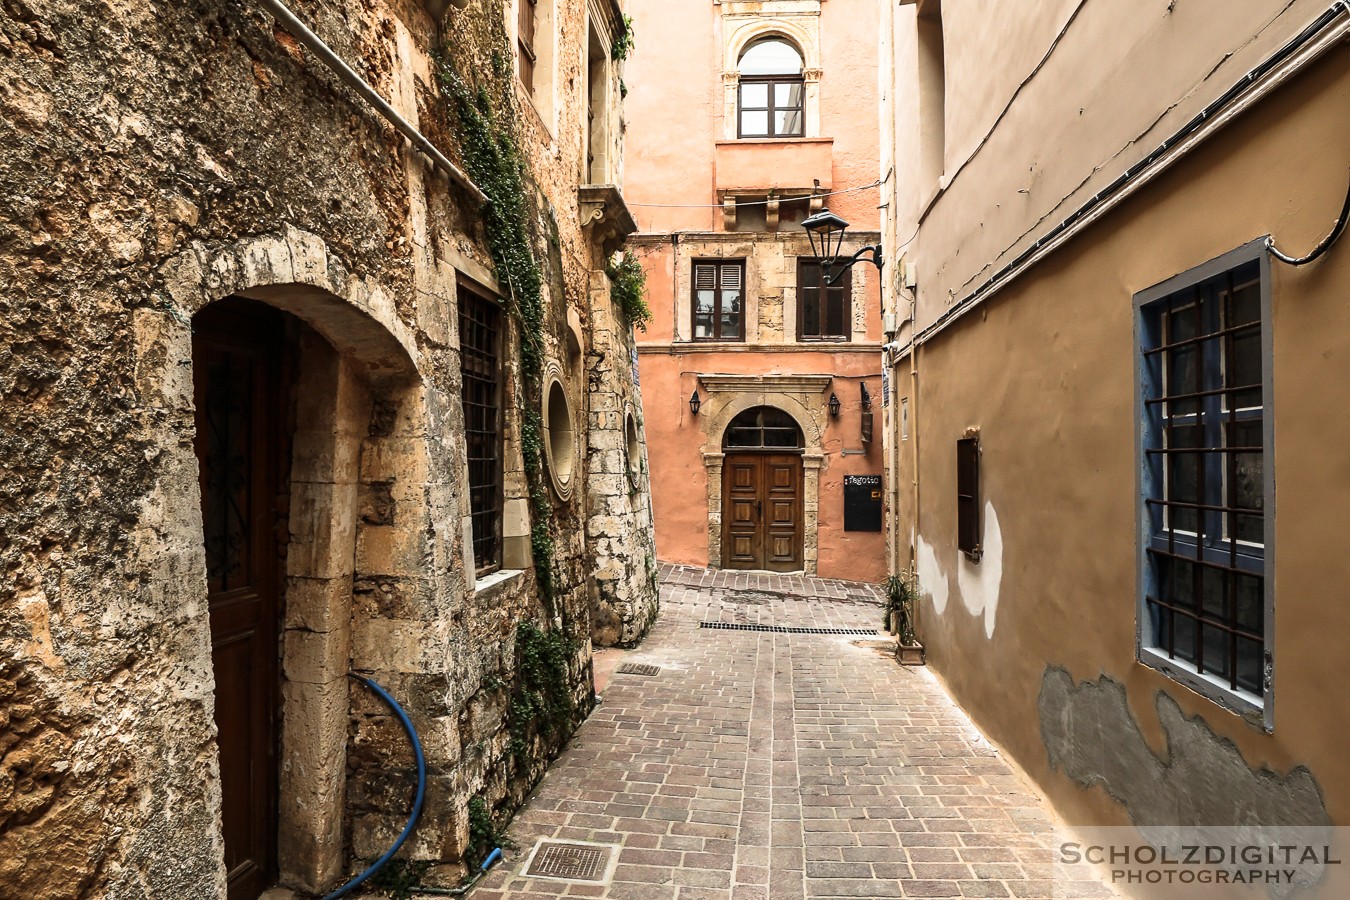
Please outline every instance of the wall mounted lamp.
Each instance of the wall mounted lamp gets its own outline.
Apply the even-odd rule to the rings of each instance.
[[[695,389],[692,394],[689,400],[689,406],[693,415],[697,416],[701,405],[701,401],[697,389]]]
[[[828,401],[828,405],[831,417],[836,418],[839,416],[840,412],[841,404],[836,394],[832,392]]]
[[[802,221],[802,228],[806,230],[813,254],[822,260],[825,286],[831,285],[859,260],[867,259],[880,271],[883,267],[882,245],[878,244],[862,247],[847,261],[840,262],[839,256],[845,231],[850,223],[825,208]]]
[[[865,412],[871,409],[872,399],[865,382],[860,382],[861,394],[861,400],[862,408]]]

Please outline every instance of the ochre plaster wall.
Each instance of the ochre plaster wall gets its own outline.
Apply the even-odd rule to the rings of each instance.
[[[918,316],[921,328],[968,293],[1162,142],[1327,8],[1325,0],[1272,3],[1261,0],[1150,0],[1126,4],[1086,0],[1045,2],[946,0],[941,6],[945,57],[945,158],[940,181],[919,179],[917,54],[913,5],[895,7],[894,78],[888,81],[890,117],[896,128],[897,197],[893,206],[902,223],[901,242],[920,219],[923,233],[904,251],[921,266],[924,284]]]
[[[1347,187],[1343,147],[1350,145],[1350,60],[1340,51],[1279,91],[972,315],[918,349],[922,592],[920,631],[930,663],[979,725],[1031,774],[1070,821],[1119,824],[1166,815],[1167,804],[1239,804],[1252,796],[1245,774],[1267,767],[1283,779],[1305,766],[1318,789],[1286,797],[1288,807],[1313,816],[1320,801],[1333,822],[1350,822],[1350,776],[1340,724],[1350,713],[1342,682],[1350,609],[1342,600],[1350,563],[1342,545],[1350,520],[1344,497],[1350,486],[1350,417],[1343,413],[1343,387],[1350,379],[1350,244],[1345,239],[1322,260],[1299,270],[1273,263],[1273,378],[1275,497],[1274,733],[1269,734],[1135,661],[1137,570],[1133,294],[1270,232],[1284,249],[1305,252],[1327,231]],[[1214,753],[1237,755],[1238,766],[1207,769],[1206,778],[1147,808],[1121,806],[1111,796],[1130,796],[1132,784],[1081,785],[1055,766],[1044,740],[1058,728],[1038,707],[1038,697],[1058,668],[1080,683],[1104,676],[1124,686],[1129,711],[1155,758],[1177,762],[1187,748],[1169,744],[1160,721],[1171,702],[1202,723]],[[955,439],[978,427],[982,444],[981,500],[997,514],[1002,553],[987,553],[976,572],[955,551]],[[1129,757],[1128,735],[1105,728],[1081,751],[1124,780],[1149,777],[1141,768],[1118,764]],[[899,483],[910,482],[909,444],[901,444]],[[1001,573],[991,593],[989,575],[994,564]]]

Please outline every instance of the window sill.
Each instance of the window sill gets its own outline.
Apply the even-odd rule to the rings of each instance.
[[[717,142],[722,143],[744,144],[753,143],[793,143],[828,142],[832,143],[833,139],[828,137],[810,137],[803,135],[763,136],[750,136],[746,135]]]
[[[1224,681],[1208,673],[1201,673],[1192,664],[1180,659],[1173,659],[1153,648],[1141,647],[1138,653],[1139,663],[1155,670],[1226,709],[1240,716],[1252,724],[1261,727],[1268,733],[1273,732],[1273,718],[1269,697],[1263,698],[1241,689],[1233,689]]]
[[[483,600],[504,592],[517,583],[524,574],[524,570],[514,569],[501,569],[476,579],[472,591],[476,599]]]

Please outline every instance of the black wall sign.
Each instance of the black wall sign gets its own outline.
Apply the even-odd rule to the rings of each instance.
[[[882,532],[882,479],[880,475],[845,475],[844,480],[844,531]]]

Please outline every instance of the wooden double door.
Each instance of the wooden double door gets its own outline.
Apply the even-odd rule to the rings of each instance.
[[[263,305],[231,298],[207,308],[194,319],[193,358],[196,428],[215,688],[215,713],[221,782],[224,850],[229,900],[256,900],[276,879],[277,807],[278,614],[286,545],[289,480],[289,433],[285,426],[285,318]]]
[[[744,452],[726,454],[723,463],[723,544],[722,563],[724,568],[778,571],[795,571],[803,568],[803,464],[801,454],[794,453]]]

